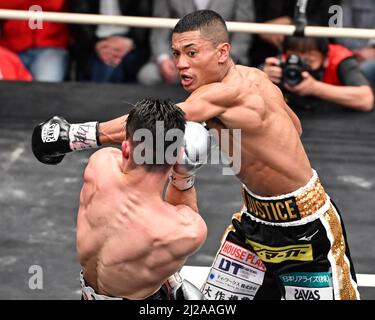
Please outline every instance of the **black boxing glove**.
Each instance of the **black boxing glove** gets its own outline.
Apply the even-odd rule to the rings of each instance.
[[[34,128],[32,136],[32,150],[36,158],[42,163],[47,164],[55,165],[61,162],[67,153],[78,150],[90,148],[95,148],[100,145],[98,137],[99,133],[98,127],[100,123],[96,122],[91,122],[75,124],[69,124],[63,117],[55,116],[45,122],[41,123]]]

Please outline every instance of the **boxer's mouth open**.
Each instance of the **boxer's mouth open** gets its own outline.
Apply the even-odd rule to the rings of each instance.
[[[189,86],[193,81],[193,77],[189,75],[185,74],[181,74],[180,76],[181,80],[181,84],[184,86]]]

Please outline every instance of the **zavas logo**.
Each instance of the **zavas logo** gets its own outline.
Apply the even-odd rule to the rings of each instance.
[[[320,295],[319,290],[309,290],[299,289],[295,289],[294,298],[297,300],[320,300]]]

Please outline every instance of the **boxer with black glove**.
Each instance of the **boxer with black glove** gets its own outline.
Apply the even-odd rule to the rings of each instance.
[[[99,129],[98,131],[99,122],[92,122],[73,124],[68,123],[63,117],[55,116],[45,122],[41,123],[37,126],[34,129],[32,137],[32,150],[36,158],[42,163],[47,164],[55,165],[61,162],[67,153],[78,150],[90,148],[95,148],[100,146],[99,137],[98,138]]]

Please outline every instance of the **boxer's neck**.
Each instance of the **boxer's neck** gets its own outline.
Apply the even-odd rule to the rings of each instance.
[[[220,75],[220,81],[221,81],[227,76],[230,71],[235,65],[233,60],[231,59],[229,59],[225,64],[223,67],[222,71]]]
[[[148,171],[143,167],[130,164],[128,160],[123,166],[122,171],[125,179],[124,184],[132,186],[140,190],[144,190],[144,192],[150,194],[154,193],[160,195],[162,195],[165,186],[171,172],[155,171]]]

